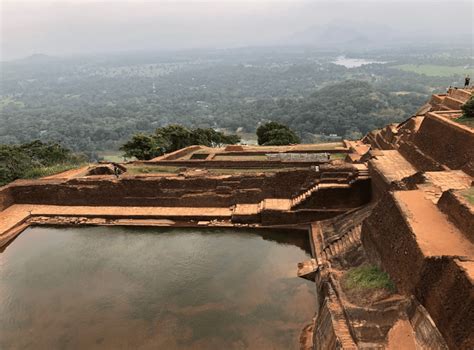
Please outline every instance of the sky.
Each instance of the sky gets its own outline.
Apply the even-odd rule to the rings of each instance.
[[[367,0],[363,1],[285,0],[274,1],[264,0],[214,0],[208,1],[196,0],[152,1],[130,0],[119,1],[115,0],[35,0],[25,1],[1,0],[0,60],[16,59],[39,53],[53,55],[89,54],[123,51],[148,50],[167,50],[197,48],[219,48],[300,44],[309,45],[328,42],[339,44],[338,38],[350,35],[354,28],[363,36],[370,36],[370,41],[381,46],[385,41],[403,38],[417,40],[465,40],[467,45],[473,46],[473,1],[444,0],[440,1],[418,0],[411,1]]]

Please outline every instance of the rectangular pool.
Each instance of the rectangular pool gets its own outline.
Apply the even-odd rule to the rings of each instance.
[[[296,277],[296,264],[310,257],[307,236],[296,232],[268,232],[261,234],[254,230],[158,228],[92,227],[66,228],[62,227],[31,227],[21,234],[0,255],[0,349],[266,349],[299,349],[298,338],[304,326],[310,322],[315,310],[314,284]]]

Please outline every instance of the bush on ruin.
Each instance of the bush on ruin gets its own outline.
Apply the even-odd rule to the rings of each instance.
[[[461,108],[463,112],[463,117],[466,118],[474,118],[474,97],[471,97],[470,100],[463,105],[462,104]]]

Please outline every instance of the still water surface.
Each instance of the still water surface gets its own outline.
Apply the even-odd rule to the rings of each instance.
[[[348,58],[344,56],[339,56],[332,62],[335,64],[344,66],[347,68],[354,68],[369,64],[378,63],[382,64],[387,62],[368,59],[350,58]]]
[[[42,228],[29,228],[0,254],[0,349],[297,349],[299,332],[311,319],[315,310],[314,284],[296,277],[296,263],[309,257],[305,236],[272,232],[261,235],[255,231],[175,229],[102,227],[84,228]],[[288,241],[288,235],[295,238]]]

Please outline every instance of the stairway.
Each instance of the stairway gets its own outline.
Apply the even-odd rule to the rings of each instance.
[[[368,167],[364,164],[353,164],[353,165],[357,170],[357,180],[366,180],[370,178],[370,173]]]
[[[338,239],[327,246],[323,249],[322,253],[322,257],[323,261],[329,261],[333,256],[338,255],[347,251],[356,244],[360,243],[361,233],[361,224],[360,224],[353,227]]]

